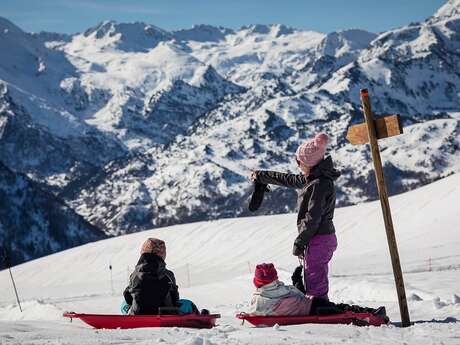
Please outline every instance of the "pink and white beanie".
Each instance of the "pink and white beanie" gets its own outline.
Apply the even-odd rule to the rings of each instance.
[[[329,137],[324,133],[318,133],[314,138],[307,141],[300,145],[297,149],[295,154],[297,159],[298,160],[307,166],[312,167],[318,164],[324,157],[328,143],[329,143]]]

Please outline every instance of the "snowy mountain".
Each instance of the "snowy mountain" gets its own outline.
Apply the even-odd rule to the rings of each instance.
[[[222,27],[213,27],[215,26],[200,24],[202,25],[195,25],[190,29],[183,29],[172,32],[174,37],[177,41],[182,41],[213,42],[217,42],[225,39],[226,35],[234,34],[234,31],[230,29]]]
[[[255,328],[234,318],[236,313],[247,310],[254,287],[252,281],[255,264],[273,261],[283,282],[289,282],[293,270],[298,264],[297,258],[291,255],[291,247],[296,235],[295,214],[227,219],[179,225],[145,231],[87,244],[17,266],[12,269],[21,300],[23,313],[17,308],[8,270],[0,271],[0,336],[12,345],[30,343],[41,345],[65,341],[69,344],[123,343],[150,344],[154,341],[164,344],[306,344],[328,344],[351,343],[356,345],[373,344],[398,344],[403,339],[406,344],[458,344],[460,305],[458,280],[460,235],[458,231],[458,205],[460,201],[460,174],[456,174],[419,189],[390,198],[404,279],[410,317],[414,325],[408,328],[398,328],[400,317],[396,292],[381,213],[380,203],[376,201],[337,209],[335,219],[339,244],[330,265],[330,299],[335,302],[351,303],[373,307],[384,305],[392,322],[389,326],[363,328],[347,325],[302,325],[267,328]],[[126,330],[93,330],[77,319],[70,323],[62,318],[63,310],[85,313],[119,314],[119,306],[128,276],[138,259],[140,246],[147,237],[156,237],[165,240],[167,248],[166,265],[176,274],[181,298],[191,298],[198,306],[223,315],[216,328],[209,330],[157,328]]]
[[[53,195],[44,191],[35,183],[23,175],[14,173],[0,162],[0,238],[2,253],[4,248],[8,250],[13,265],[35,258],[93,241],[106,238],[104,233],[87,222],[64,203]]]
[[[28,34],[5,19],[0,19],[0,50],[8,52],[0,57],[0,160],[13,171],[23,173],[63,200],[92,224],[112,236],[177,223],[247,215],[246,202],[253,188],[246,177],[251,169],[297,171],[292,157],[299,143],[322,129],[332,137],[330,152],[343,174],[338,181],[338,201],[340,205],[359,203],[377,197],[368,147],[351,146],[345,139],[347,127],[363,120],[359,100],[359,88],[369,88],[373,108],[377,114],[401,113],[405,135],[380,141],[390,193],[403,192],[460,171],[460,67],[460,1],[450,0],[427,20],[378,34],[356,29],[325,34],[278,25],[248,25],[236,30],[205,25],[169,32],[149,24],[106,21],[82,33],[70,36],[48,33]],[[293,191],[274,188],[258,214],[284,213],[295,209]]]
[[[358,102],[358,90],[363,83],[368,83],[369,90],[378,99],[374,104],[375,110],[379,112],[392,112],[404,114],[425,115],[435,112],[448,112],[456,109],[460,103],[459,95],[456,91],[458,87],[458,74],[460,41],[460,17],[454,13],[452,17],[434,16],[426,21],[380,34],[360,55],[356,61],[334,72],[330,79],[318,86],[318,90],[325,90],[335,95]],[[451,1],[448,5],[455,3]]]
[[[170,40],[172,36],[170,33],[154,26],[143,23],[118,23],[114,21],[105,21],[96,26],[85,31],[80,37],[80,41],[86,43],[88,46],[96,44],[97,48],[102,50],[109,49],[115,49],[127,52],[138,52],[147,51],[155,47],[162,41]]]

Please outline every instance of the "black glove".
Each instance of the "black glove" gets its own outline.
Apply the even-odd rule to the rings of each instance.
[[[296,267],[291,277],[292,283],[292,285],[305,294],[306,293],[305,288],[303,282],[302,274],[303,270],[303,266],[301,265],[300,265]]]
[[[126,287],[123,293],[124,298],[126,303],[130,306],[132,305],[133,299],[133,298],[130,292],[129,291],[129,287],[130,286]]]
[[[254,211],[258,210],[262,203],[264,197],[264,193],[266,192],[270,192],[268,185],[257,182],[254,182],[254,190],[249,203],[249,210],[252,212],[256,212]]]
[[[304,254],[305,247],[300,247],[296,241],[293,246],[293,255],[298,257],[299,256],[303,256]]]

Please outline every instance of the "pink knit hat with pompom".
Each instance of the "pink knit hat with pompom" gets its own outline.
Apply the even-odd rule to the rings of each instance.
[[[307,166],[312,167],[318,164],[324,157],[329,139],[326,133],[318,133],[314,138],[309,140],[302,144],[298,147],[295,155],[298,160]]]

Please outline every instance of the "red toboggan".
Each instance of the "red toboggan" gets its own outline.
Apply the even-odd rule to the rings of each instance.
[[[300,316],[259,316],[242,313],[236,315],[237,318],[259,327],[265,326],[270,327],[276,324],[281,325],[313,324],[352,324],[358,326],[379,326],[389,323],[388,319],[368,313],[364,313],[344,312],[344,313],[328,315]]]
[[[125,329],[151,327],[175,327],[198,328],[210,328],[215,327],[216,319],[220,318],[220,314],[200,315],[193,314],[179,315],[121,315],[99,314],[86,314],[70,312],[65,312],[63,316],[72,319],[77,318],[97,329]]]

